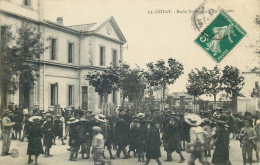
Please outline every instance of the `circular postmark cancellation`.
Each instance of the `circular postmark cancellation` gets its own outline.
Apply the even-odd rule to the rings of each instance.
[[[10,152],[12,158],[17,158],[19,155],[19,150],[17,149],[12,149]]]

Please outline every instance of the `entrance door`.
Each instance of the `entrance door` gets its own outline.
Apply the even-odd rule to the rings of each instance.
[[[83,86],[82,89],[82,109],[87,110],[88,110],[88,87],[87,86]]]

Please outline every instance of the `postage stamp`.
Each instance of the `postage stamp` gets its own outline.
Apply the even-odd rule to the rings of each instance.
[[[201,32],[199,36],[195,39],[195,43],[196,43],[202,48],[218,63],[220,63],[231,51],[246,35],[247,34],[245,30],[236,22],[223,10],[221,10],[221,11],[217,17],[208,25],[206,29]]]

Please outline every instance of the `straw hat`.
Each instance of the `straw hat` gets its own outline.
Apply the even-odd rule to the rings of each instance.
[[[104,122],[104,123],[108,121],[106,120],[104,115],[102,114],[98,114],[100,115],[95,116],[96,120],[101,121],[99,122]]]
[[[84,121],[86,121],[86,119],[82,117],[78,120],[83,122]]]
[[[101,133],[101,128],[97,126],[93,126],[95,127],[92,127],[92,130],[98,133]]]
[[[138,112],[137,117],[140,119],[145,117],[145,114],[143,113],[139,113]]]
[[[33,116],[29,118],[29,122],[33,122],[31,123],[39,121],[43,118],[40,116]]]
[[[5,114],[7,114],[12,112],[9,110],[4,110],[3,112],[3,116]]]
[[[61,117],[61,115],[59,114],[57,114],[56,117]]]
[[[184,117],[185,120],[189,125],[194,126],[199,126],[202,122],[202,120],[200,116],[196,114],[186,114]]]
[[[78,122],[80,120],[76,119],[72,121],[68,121],[67,124],[74,124]]]

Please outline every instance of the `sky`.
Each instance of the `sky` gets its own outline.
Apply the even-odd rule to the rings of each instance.
[[[248,1],[240,0],[227,1],[221,0],[216,1],[214,0],[195,0],[197,1],[184,0],[129,0],[44,0],[44,11],[45,19],[56,21],[56,17],[63,17],[65,26],[82,24],[103,22],[111,16],[114,17],[125,37],[127,42],[124,46],[124,61],[132,66],[138,65],[142,68],[146,68],[146,63],[151,62],[155,62],[160,59],[166,60],[171,57],[184,64],[184,73],[175,83],[169,87],[170,92],[177,92],[186,91],[187,76],[191,69],[206,67],[210,69],[217,65],[221,68],[227,65],[232,65],[237,67],[242,71],[246,71],[254,67],[259,65],[259,60],[254,53],[256,42],[259,41],[259,26],[257,27],[254,22],[256,15],[259,14],[259,0],[253,0]],[[204,17],[209,19],[205,24],[204,28],[217,16],[219,9],[229,10],[228,14],[247,32],[247,36],[233,49],[221,63],[217,63],[201,48],[193,42],[198,36],[202,32],[195,28],[192,22],[192,17],[193,11],[204,3],[205,10],[212,9],[216,10],[212,17],[205,15]]]

